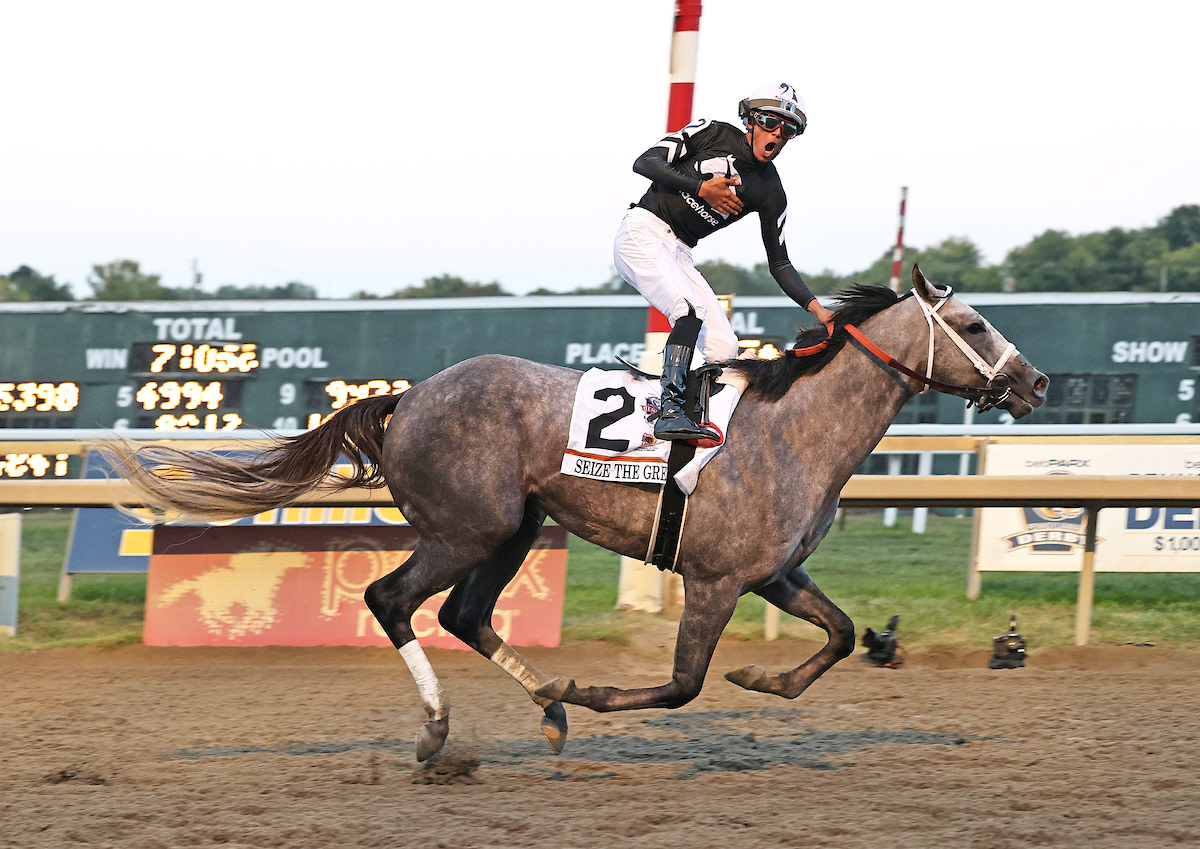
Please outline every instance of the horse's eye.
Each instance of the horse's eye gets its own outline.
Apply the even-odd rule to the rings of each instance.
[[[970,334],[977,334],[985,332],[985,325],[981,322],[975,322],[968,326],[967,331]]]

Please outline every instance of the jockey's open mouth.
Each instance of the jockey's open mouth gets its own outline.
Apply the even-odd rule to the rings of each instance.
[[[764,163],[772,161],[782,150],[786,143],[777,130],[773,132],[769,132],[756,127],[750,138],[751,147],[755,159]]]

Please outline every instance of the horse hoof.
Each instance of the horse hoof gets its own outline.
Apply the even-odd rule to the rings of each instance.
[[[740,669],[728,672],[724,676],[727,680],[747,690],[764,691],[764,684],[767,674],[765,669],[757,665],[750,665]]]
[[[541,721],[541,729],[555,755],[560,754],[565,745],[568,729],[565,708],[557,701],[545,707],[545,715]]]
[[[439,752],[443,747],[448,735],[449,726],[447,718],[429,721],[417,731],[415,743],[417,762],[423,762]]]
[[[558,677],[542,684],[534,690],[534,695],[551,699],[556,702],[562,702],[565,697],[575,686],[574,679],[563,677]]]

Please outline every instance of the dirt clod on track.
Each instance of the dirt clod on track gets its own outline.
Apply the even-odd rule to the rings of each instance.
[[[477,784],[480,780],[475,773],[481,763],[478,757],[467,755],[458,755],[450,753],[441,753],[434,758],[417,766],[413,772],[413,784]]]
[[[794,702],[742,690],[722,679],[722,672],[755,662],[775,672],[801,663],[817,646],[789,639],[770,643],[726,640],[721,644],[702,695],[683,709],[598,714],[568,705],[570,732],[563,755],[553,756],[540,731],[541,712],[506,674],[470,652],[428,651],[452,704],[447,749],[426,764],[415,763],[412,739],[426,718],[403,660],[386,649],[68,649],[0,655],[0,847],[319,847],[441,847],[794,846],[985,847],[1179,847],[1200,846],[1200,652],[1142,646],[1033,650],[1025,669],[988,670],[989,649],[911,649],[902,669],[881,669],[850,657]],[[580,685],[652,686],[668,679],[672,646],[655,636],[634,647],[586,642],[526,652],[542,671],[575,677]]]

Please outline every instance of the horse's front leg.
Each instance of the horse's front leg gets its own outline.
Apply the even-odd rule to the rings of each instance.
[[[716,582],[694,580],[689,582],[685,577],[685,603],[679,626],[671,682],[660,686],[627,690],[614,687],[577,687],[573,679],[559,677],[537,688],[535,694],[563,702],[581,705],[600,712],[646,708],[677,708],[692,700],[700,691],[716,645],[736,606],[741,587],[737,580],[729,577]]]
[[[747,689],[776,694],[790,699],[795,698],[830,668],[853,651],[855,634],[853,621],[826,597],[813,581],[802,566],[797,566],[783,578],[756,590],[764,599],[791,614],[821,627],[829,636],[825,646],[802,665],[788,672],[773,676],[755,664],[725,674],[726,679]]]

